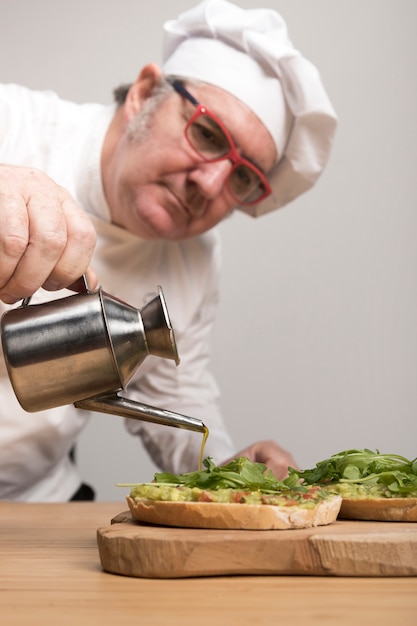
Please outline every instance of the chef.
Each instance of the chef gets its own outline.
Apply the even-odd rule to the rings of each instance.
[[[140,309],[159,285],[163,286],[182,362],[179,367],[165,359],[149,356],[129,385],[129,396],[145,403],[203,419],[210,432],[205,452],[219,464],[239,453],[266,464],[282,479],[289,465],[296,466],[292,455],[273,441],[258,442],[238,453],[218,408],[219,390],[209,370],[210,337],[215,319],[221,263],[221,247],[216,225],[237,210],[256,218],[284,206],[313,185],[327,164],[337,120],[316,68],[292,46],[284,19],[272,9],[245,9],[225,0],[204,0],[164,26],[163,64],[145,64],[132,84],[115,89],[115,105],[77,104],[62,100],[56,93],[31,90],[16,84],[0,85],[0,296],[3,311],[34,293],[33,302],[59,297],[85,272],[92,287],[100,283],[104,290]],[[20,406],[13,392],[2,360],[0,366],[0,498],[24,501],[63,501],[94,498],[92,490],[84,485],[70,454],[90,415],[71,405],[28,414]],[[127,431],[140,438],[157,467],[177,473],[196,469],[201,441],[192,432],[126,419]]]

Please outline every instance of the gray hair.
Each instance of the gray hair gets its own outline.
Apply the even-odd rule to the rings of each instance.
[[[157,110],[169,96],[173,93],[172,83],[175,79],[184,82],[186,81],[182,77],[172,76],[167,77],[162,77],[160,81],[154,88],[150,97],[146,99],[142,108],[129,123],[128,128],[129,135],[133,139],[137,139],[144,136],[148,129],[153,116]],[[118,106],[122,106],[126,100],[128,92],[132,84],[122,84],[113,91],[115,101]],[[188,82],[195,85],[200,84],[197,80],[189,81]]]
[[[128,130],[129,134],[132,139],[137,139],[144,136],[148,130],[151,121],[155,113],[162,104],[173,92],[172,87],[164,77],[154,88],[150,97],[146,99],[141,109],[131,120],[128,125]],[[119,105],[119,106],[125,101],[129,87],[123,86],[115,90],[115,98]],[[124,100],[121,103],[117,98],[121,98]]]

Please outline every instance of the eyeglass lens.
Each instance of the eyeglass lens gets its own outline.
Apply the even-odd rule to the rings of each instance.
[[[211,115],[201,112],[201,114],[187,126],[187,137],[190,143],[197,152],[205,159],[209,161],[216,160],[223,158],[232,151],[232,147],[227,136],[222,128]],[[240,202],[249,203],[256,201],[265,194],[266,189],[263,181],[255,169],[248,164],[244,163],[234,164],[228,180],[229,189],[232,193]]]

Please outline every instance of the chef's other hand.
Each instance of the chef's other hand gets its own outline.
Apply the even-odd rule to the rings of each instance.
[[[0,299],[9,304],[31,295],[41,287],[51,291],[73,285],[86,272],[90,288],[96,287],[97,278],[89,266],[96,242],[96,234],[92,223],[70,194],[40,170],[28,167],[0,165]]]
[[[239,457],[243,456],[248,458],[251,462],[258,462],[266,464],[267,468],[271,470],[278,479],[282,480],[288,476],[288,467],[299,468],[291,454],[285,450],[274,441],[269,440],[255,443],[235,455],[235,457]]]

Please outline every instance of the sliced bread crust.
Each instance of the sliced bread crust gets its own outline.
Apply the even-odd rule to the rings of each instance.
[[[127,502],[133,518],[139,521],[166,526],[213,529],[224,529],[261,530],[306,528],[316,526],[329,524],[335,521],[340,510],[342,498],[336,495],[319,501],[312,509],[296,505],[281,506],[269,505],[257,505],[234,503],[154,501],[127,496]]]

